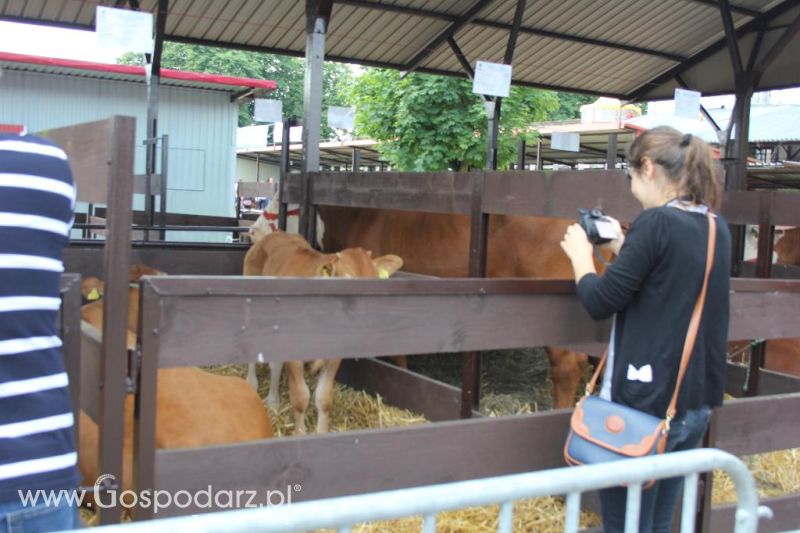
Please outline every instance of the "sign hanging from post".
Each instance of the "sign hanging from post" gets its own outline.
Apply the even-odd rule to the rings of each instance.
[[[693,119],[698,119],[700,112],[701,101],[700,103],[701,94],[700,92],[676,88],[674,92],[675,110],[675,116]]]
[[[472,92],[478,94],[500,97],[508,97],[510,93],[510,89],[512,73],[512,66],[506,64],[478,61],[476,65]]]
[[[282,100],[266,99],[255,99],[254,120],[260,122],[277,123],[282,121]]]
[[[328,109],[328,126],[331,128],[337,128],[351,131],[354,129],[355,113],[356,109],[353,107],[340,107],[330,106]]]
[[[551,135],[551,148],[557,150],[576,152],[580,151],[580,133],[554,132]]]
[[[137,53],[152,53],[154,48],[153,27],[153,13],[97,6],[96,11],[95,23],[98,45],[107,48],[117,49]]]

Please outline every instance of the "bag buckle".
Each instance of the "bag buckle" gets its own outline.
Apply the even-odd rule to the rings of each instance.
[[[673,416],[667,415],[665,419],[665,422],[664,433],[668,433],[670,430],[670,425],[673,418]]]

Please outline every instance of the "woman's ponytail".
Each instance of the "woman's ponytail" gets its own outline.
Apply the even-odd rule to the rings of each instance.
[[[719,208],[721,199],[721,186],[719,182],[709,147],[703,140],[695,136],[690,136],[688,144],[685,148],[686,152],[681,187],[691,198],[693,202],[706,205],[715,210]]]
[[[688,195],[692,202],[706,205],[716,210],[720,207],[721,197],[720,173],[712,158],[709,145],[699,137],[689,134],[683,134],[671,127],[661,126],[644,132],[632,142],[627,152],[629,165],[636,169],[641,168],[643,158],[647,157],[662,167],[667,178],[676,183],[681,194]]]

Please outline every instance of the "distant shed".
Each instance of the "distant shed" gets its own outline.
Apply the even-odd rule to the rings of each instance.
[[[263,92],[276,89],[275,81],[230,77],[162,69],[159,103],[159,133],[169,137],[168,148],[167,212],[220,216],[234,216],[234,187],[236,163],[236,134],[240,101],[258,91]],[[136,153],[134,173],[143,174],[145,170],[144,138],[146,134],[147,94],[144,67],[106,64],[5,53],[0,53],[0,123],[23,125],[31,132],[107,118],[113,114],[136,117]],[[170,232],[167,239],[222,241],[226,235]],[[135,208],[143,207],[143,195],[136,195]]]

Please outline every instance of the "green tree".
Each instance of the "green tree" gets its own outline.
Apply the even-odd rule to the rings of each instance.
[[[381,154],[397,169],[407,171],[440,171],[449,169],[458,170],[484,166],[486,158],[486,138],[487,120],[481,97],[472,93],[470,81],[453,77],[435,76],[414,73],[404,77],[395,70],[369,69],[356,80],[351,93],[351,100],[356,107],[356,123],[357,133],[379,141]],[[512,88],[510,98],[503,99],[498,147],[498,168],[503,168],[515,160],[518,139],[534,140],[538,135],[528,127],[531,122],[545,119],[558,105],[554,93],[530,89]]]
[[[278,89],[265,97],[283,100],[283,114],[297,120],[303,117],[304,60],[298,58],[260,53],[167,42],[162,53],[162,68],[218,74],[276,81]],[[347,105],[346,91],[352,83],[354,76],[350,68],[346,65],[334,63],[326,63],[323,74],[323,137],[331,137],[333,133],[327,126],[325,111],[329,105]],[[239,116],[239,126],[253,125],[254,103],[250,101],[241,106]],[[138,65],[144,65],[144,55],[128,53],[119,58],[119,63]]]
[[[551,113],[548,119],[554,121],[575,119],[580,118],[580,106],[594,102],[598,97],[574,93],[564,92],[557,92],[558,104],[558,108]]]

